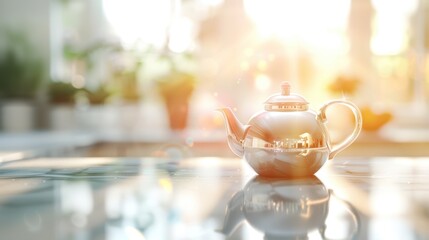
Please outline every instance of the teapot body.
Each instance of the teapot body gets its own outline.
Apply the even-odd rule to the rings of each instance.
[[[259,175],[272,177],[299,177],[312,175],[320,169],[329,157],[330,149],[328,143],[328,137],[325,126],[321,122],[317,120],[317,114],[311,110],[305,111],[290,111],[286,112],[276,111],[263,111],[253,116],[247,124],[251,126],[243,142],[244,152],[244,158]]]
[[[290,92],[290,85],[285,81],[281,86],[281,93],[270,96],[265,103],[265,110],[256,114],[244,125],[237,119],[230,108],[218,109],[224,114],[227,133],[228,145],[236,155],[245,159],[258,174],[269,177],[299,177],[310,176],[317,172],[328,159],[332,159],[341,151],[350,145],[358,136],[362,127],[362,119],[360,111],[353,103],[343,100],[333,100],[324,104],[317,113],[309,109],[308,103],[302,96]],[[350,135],[339,143],[331,146],[325,123],[327,120],[326,109],[335,104],[345,105],[351,110],[355,118],[354,128]]]

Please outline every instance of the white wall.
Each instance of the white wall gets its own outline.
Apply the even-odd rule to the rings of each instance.
[[[26,35],[29,39],[30,44],[34,46],[36,54],[45,61],[46,74],[49,73],[51,54],[51,49],[50,20],[51,16],[50,9],[51,0],[0,0],[0,34],[4,34],[4,29],[9,29]],[[35,113],[34,126],[37,128],[45,128],[47,125],[47,110],[46,105],[47,101],[46,86],[40,93],[35,102],[36,109]],[[0,47],[5,47],[4,35],[0,35]]]
[[[50,0],[0,0],[0,29],[7,28],[23,32],[26,34],[45,60],[49,60],[50,54]]]

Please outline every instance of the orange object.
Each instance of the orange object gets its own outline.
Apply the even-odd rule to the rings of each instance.
[[[392,114],[388,112],[377,113],[373,111],[370,107],[366,106],[360,108],[362,116],[363,124],[362,128],[367,131],[374,131],[378,130],[392,119]]]

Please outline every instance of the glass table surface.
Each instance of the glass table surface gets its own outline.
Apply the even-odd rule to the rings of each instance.
[[[271,179],[257,176],[244,160],[236,158],[222,158],[204,157],[183,159],[149,158],[43,158],[9,162],[0,166],[0,239],[71,239],[75,240],[120,239],[154,240],[173,239],[402,239],[429,239],[429,158],[340,158],[330,161],[313,177],[298,179]]]

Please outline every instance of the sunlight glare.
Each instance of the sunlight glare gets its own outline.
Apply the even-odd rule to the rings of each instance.
[[[267,75],[263,74],[259,74],[255,79],[255,85],[256,89],[260,90],[261,91],[265,91],[269,89],[271,85],[271,80]]]
[[[418,0],[412,0],[406,1],[402,0],[372,0],[372,4],[376,12],[376,15],[373,24],[373,35],[371,39],[371,52],[377,55],[394,55],[399,54],[405,50],[408,43],[409,31],[408,27],[410,15],[416,11],[418,4]]]
[[[394,18],[378,16],[375,20],[373,28],[374,33],[371,39],[371,50],[373,54],[380,55],[395,55],[400,53],[405,50],[407,41],[407,27],[404,19],[395,17]]]
[[[266,37],[275,36],[290,41],[296,41],[313,42],[322,45],[319,41],[319,34],[328,34],[333,31],[341,31],[346,28],[350,6],[350,0],[329,0],[325,1],[309,0],[293,1],[295,0],[245,0],[245,9],[247,13],[254,22],[262,36]]]
[[[400,15],[404,14],[405,15],[410,15],[416,11],[418,4],[418,0],[371,0],[372,5],[377,12],[380,13],[388,13],[392,14],[392,16],[400,14]]]
[[[180,53],[186,51],[191,45],[193,41],[192,38],[192,23],[190,19],[186,18],[183,17],[176,20],[172,26],[171,25],[170,34],[169,49],[174,52]]]
[[[160,47],[164,44],[166,36],[166,28],[168,24],[171,11],[170,1],[166,0],[151,1],[149,0],[103,0],[103,8],[107,19],[115,32],[121,40],[124,47],[131,47],[139,41],[140,41]]]

